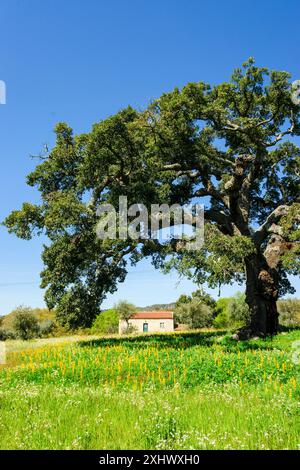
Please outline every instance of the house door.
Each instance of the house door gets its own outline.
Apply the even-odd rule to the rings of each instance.
[[[143,326],[143,332],[148,332],[148,323],[144,323]]]

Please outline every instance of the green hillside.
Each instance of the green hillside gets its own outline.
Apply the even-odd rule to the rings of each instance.
[[[55,311],[50,311],[46,308],[34,308],[36,309],[32,309],[32,314],[37,318],[39,322],[43,322],[47,320],[55,320]],[[12,312],[7,315],[6,314],[3,318],[2,327],[3,328],[7,330],[11,330],[13,327],[13,320],[17,312],[17,310],[13,310]]]

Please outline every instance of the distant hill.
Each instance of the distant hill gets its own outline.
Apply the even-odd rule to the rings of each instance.
[[[53,311],[49,311],[48,309],[44,308],[45,309],[39,308],[34,308],[36,309],[32,309],[31,313],[37,318],[39,322],[42,322],[46,320],[55,320],[55,312]],[[15,310],[10,313],[0,318],[4,318],[2,322],[1,327],[6,330],[11,330],[13,327],[13,319],[17,312]]]
[[[143,311],[153,311],[160,310],[158,311],[164,310],[169,311],[173,311],[175,307],[175,302],[171,303],[165,304],[155,304],[148,306],[142,307],[138,307],[138,310]]]

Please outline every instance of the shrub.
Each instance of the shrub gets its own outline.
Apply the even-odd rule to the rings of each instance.
[[[175,304],[174,315],[175,326],[178,325],[185,325],[189,328],[203,328],[212,326],[215,307],[216,303],[214,299],[201,288],[192,293],[191,295],[181,295]]]
[[[39,335],[42,337],[46,337],[52,335],[53,335],[55,328],[56,330],[56,325],[54,321],[49,319],[42,321],[39,325]]]
[[[17,337],[24,340],[28,340],[39,336],[40,329],[38,321],[34,315],[32,314],[32,310],[28,307],[21,306],[16,309],[16,313],[13,320],[13,327]]]
[[[216,328],[235,328],[247,324],[249,317],[249,308],[245,300],[245,294],[238,292],[232,297],[228,298],[223,298],[219,299],[216,303],[216,307],[215,311],[217,315],[216,316],[213,323]]]
[[[201,300],[196,298],[194,298],[186,303],[180,303],[176,305],[174,313],[176,323],[185,324],[190,328],[201,328],[208,327],[212,326],[213,320],[213,312],[212,308]]]
[[[118,331],[119,320],[119,316],[116,310],[114,309],[109,309],[111,310],[104,311],[99,314],[94,321],[91,329],[91,333],[94,334],[110,334],[117,333]]]
[[[15,339],[15,335],[12,331],[1,328],[0,331],[0,341],[5,341],[11,339]]]
[[[245,294],[238,291],[228,304],[229,315],[230,321],[233,326],[239,326],[246,325],[250,318],[250,313],[249,308],[245,300]]]
[[[287,299],[278,301],[277,305],[279,314],[279,323],[284,326],[296,326],[300,325],[300,299]]]
[[[217,300],[215,310],[216,317],[215,318],[213,324],[216,328],[226,328],[230,326],[230,320],[229,309],[228,307],[231,300],[231,298],[221,298]]]
[[[226,311],[222,311],[216,316],[213,322],[213,326],[218,329],[226,328],[230,326],[229,317]]]
[[[130,334],[137,333],[138,330],[136,326],[131,324],[129,324],[122,330],[122,334],[126,335]]]

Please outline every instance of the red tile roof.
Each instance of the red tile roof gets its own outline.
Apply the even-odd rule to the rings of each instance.
[[[141,311],[143,312],[138,312],[134,314],[131,318],[134,319],[173,319],[173,312],[169,311]]]

